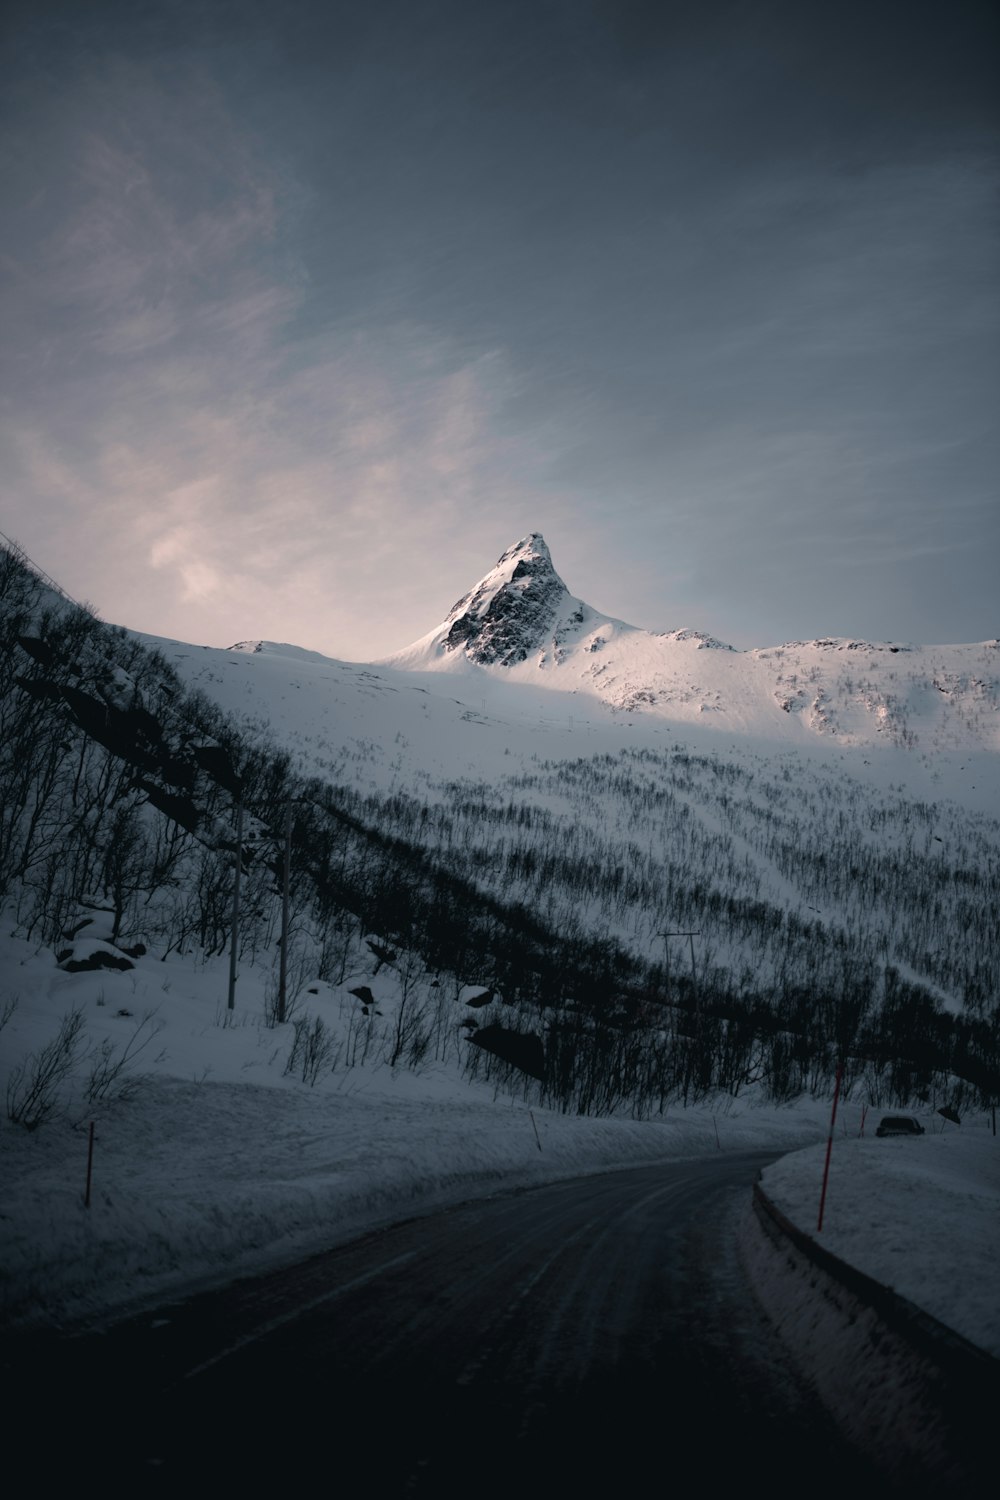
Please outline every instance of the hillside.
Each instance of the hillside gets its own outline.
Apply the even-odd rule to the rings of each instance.
[[[996,1089],[996,1019],[1000,950],[992,921],[1000,880],[996,761],[981,722],[954,716],[980,748],[930,750],[869,726],[870,740],[816,736],[797,715],[753,698],[765,655],[621,629],[661,659],[736,663],[752,732],[721,727],[722,713],[676,724],[658,699],[629,714],[571,688],[574,652],[545,674],[530,655],[563,607],[564,591],[538,538],[528,538],[533,564],[519,543],[448,618],[465,621],[441,673],[441,641],[390,665],[341,664],[299,648],[250,642],[228,651],[139,638],[67,608],[8,555],[5,600],[7,638],[4,899],[16,935],[49,946],[61,964],[129,961],[129,950],[222,956],[230,945],[235,848],[242,848],[239,964],[269,974],[264,1010],[276,1024],[284,834],[291,807],[285,1003],[319,984],[366,989],[381,968],[396,974],[395,1000],[378,1022],[392,1066],[432,1054],[540,1099],[588,1113],[661,1111],[670,1102],[757,1091],[777,1100],[829,1089],[837,1066],[874,1104],[917,1097],[987,1101]],[[518,583],[544,581],[522,616]],[[484,999],[470,1015],[462,998],[471,984]],[[851,654],[813,645],[826,661],[839,664]]]

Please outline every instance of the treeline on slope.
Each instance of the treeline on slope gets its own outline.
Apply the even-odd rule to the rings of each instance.
[[[852,778],[760,762],[759,768],[679,750],[672,753],[644,750],[541,765],[537,772],[488,784],[440,784],[435,807],[398,797],[393,813],[397,826],[415,828],[457,868],[505,888],[515,885],[536,908],[572,906],[591,930],[617,937],[632,950],[649,957],[664,930],[699,929],[703,964],[717,963],[768,991],[786,982],[837,983],[842,945],[848,942],[855,957],[907,969],[931,991],[938,989],[966,1014],[990,1020],[1000,1000],[1000,932],[992,915],[1000,901],[1000,829],[994,820],[892,794],[881,797]]]
[[[721,1090],[734,1094],[755,1081],[776,1099],[829,1090],[842,1060],[847,1088],[861,1086],[875,1104],[946,1094],[952,1074],[955,1099],[992,1097],[997,1085],[998,1023],[997,1010],[955,1016],[944,1011],[924,985],[906,979],[886,957],[885,931],[809,920],[766,899],[759,889],[735,890],[725,884],[726,871],[750,878],[751,867],[732,858],[724,837],[692,839],[682,831],[694,820],[667,821],[671,865],[658,867],[648,850],[609,831],[604,837],[586,824],[584,805],[560,818],[551,803],[569,768],[557,765],[551,783],[529,778],[551,801],[519,804],[515,785],[450,786],[435,806],[398,792],[389,797],[341,789],[339,796],[367,826],[406,830],[483,892],[516,889],[559,935],[555,965],[518,975],[512,993],[546,1039],[546,1068],[552,1098],[589,1111],[633,1106],[641,1115],[671,1099],[691,1100]],[[682,947],[670,968],[648,950],[664,951],[660,932],[699,928],[697,972],[689,975]],[[588,770],[586,807],[607,811],[615,803],[607,788]],[[587,954],[586,973],[565,959],[568,953]],[[652,825],[644,800],[637,818],[649,836]],[[647,941],[645,956],[635,951],[637,932]],[[687,881],[677,859],[688,860]],[[488,1075],[497,1064],[479,1061]]]
[[[153,941],[162,953],[194,946],[209,956],[223,952],[230,941],[237,793],[242,793],[248,829],[243,848],[240,952],[250,959],[276,942],[277,894],[286,807],[294,806],[290,886],[297,930],[308,927],[314,970],[321,978],[342,980],[353,948],[366,934],[386,934],[396,946],[419,948],[429,967],[459,973],[484,970],[512,997],[534,996],[559,981],[585,997],[605,989],[626,959],[603,944],[581,944],[550,933],[525,905],[483,893],[433,860],[417,842],[395,835],[392,802],[378,819],[350,793],[296,773],[287,755],[229,719],[201,694],[184,688],[162,654],[46,592],[19,557],[0,552],[0,604],[2,608],[0,897],[25,937],[55,946],[66,940],[81,907],[99,900],[114,912],[114,937]]]
[[[758,1079],[777,1097],[831,1085],[838,1056],[846,1057],[847,1077],[880,1103],[936,1094],[951,1071],[973,1089],[996,1092],[1000,935],[989,916],[1000,896],[1000,841],[995,823],[890,794],[881,798],[852,779],[761,760],[757,769],[677,748],[669,754],[643,750],[552,764],[493,783],[441,783],[434,804],[398,793],[390,799],[354,794],[366,817],[418,835],[452,867],[489,890],[515,889],[560,932],[600,938],[638,957],[646,977],[644,1007],[668,1005],[649,1080],[636,1084],[630,1051],[641,1043],[609,1034],[602,1045],[618,1060],[587,1065],[586,1098],[626,1076],[631,1097],[683,1096]],[[663,932],[697,931],[697,977],[688,978],[685,942],[667,969]],[[598,1045],[579,1036],[564,1013],[548,1026],[552,1053],[561,1031],[569,1031],[568,1057]],[[625,1009],[628,997],[619,984],[599,1014]],[[806,899],[797,908],[777,901],[774,884]],[[942,1010],[934,985],[952,990],[949,1011]],[[697,1004],[701,1020],[693,1032],[683,1013]]]
[[[270,963],[280,935],[277,889],[286,808],[293,805],[290,948],[299,985],[312,975],[340,983],[369,949],[391,963],[395,953],[419,954],[429,973],[451,976],[453,993],[471,975],[503,994],[505,1026],[544,1037],[543,1077],[529,1084],[545,1102],[589,1113],[628,1108],[636,1113],[757,1083],[778,1099],[829,1087],[839,1058],[885,1102],[946,1089],[956,1074],[975,1098],[996,1094],[996,1020],[943,1016],[923,992],[887,975],[870,952],[858,956],[842,933],[834,964],[791,966],[778,983],[755,984],[733,964],[703,962],[697,977],[672,972],[616,935],[591,909],[595,888],[614,907],[631,913],[648,901],[647,925],[663,920],[663,890],[654,889],[641,844],[603,851],[604,869],[565,844],[565,822],[517,802],[515,787],[499,821],[521,835],[502,851],[469,835],[477,819],[477,798],[456,787],[448,809],[399,794],[381,797],[300,775],[289,756],[185,687],[162,655],[50,593],[16,554],[0,553],[0,900],[22,934],[65,954],[94,905],[112,913],[111,938],[120,947],[223,953],[230,940],[238,794],[246,811],[239,945],[243,961]],[[724,895],[708,876],[684,882],[678,869],[671,888],[689,902],[669,912],[702,919],[714,902],[730,926],[790,932],[788,916],[758,896]],[[469,1047],[466,1067],[509,1088],[524,1080],[502,1055]],[[735,868],[731,850],[721,849],[719,868]]]

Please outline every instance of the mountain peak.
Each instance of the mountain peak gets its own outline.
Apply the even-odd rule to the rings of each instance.
[[[497,567],[503,566],[512,560],[523,559],[523,560],[536,559],[547,561],[551,568],[552,561],[550,552],[542,534],[538,532],[532,532],[504,552],[498,562]]]
[[[549,550],[541,534],[534,531],[506,550],[479,583],[453,606],[442,627],[441,647],[446,653],[460,651],[470,660],[483,665],[510,665],[523,660],[546,639],[569,592],[554,568]]]

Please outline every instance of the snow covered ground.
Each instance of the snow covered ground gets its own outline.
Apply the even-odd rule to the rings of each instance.
[[[624,747],[662,751],[681,741],[694,753],[740,758],[763,754],[849,775],[877,790],[896,788],[931,802],[946,797],[971,812],[995,815],[1000,807],[1000,759],[983,739],[903,748],[887,734],[817,735],[802,728],[801,716],[779,711],[731,665],[730,653],[695,653],[696,662],[737,673],[734,686],[712,678],[712,692],[749,705],[739,716],[654,712],[648,703],[634,713],[616,713],[602,701],[549,674],[533,676],[525,668],[488,670],[463,660],[444,673],[426,668],[340,662],[295,646],[257,641],[224,650],[139,634],[137,638],[159,650],[187,685],[202,691],[228,714],[266,730],[312,774],[379,790],[413,789],[426,779],[508,776],[541,757],[557,760],[617,753]],[[807,677],[815,665],[795,657],[796,672]],[[988,644],[975,648],[992,664],[997,652]],[[746,669],[748,654],[731,658]],[[983,710],[983,724],[992,725],[992,715]]]
[[[823,1248],[899,1294],[994,1357],[1000,1357],[1000,1295],[996,1275],[998,1227],[1000,1223],[1000,1137],[993,1136],[989,1115],[968,1116],[960,1127],[929,1114],[921,1117],[928,1134],[922,1137],[874,1137],[879,1113],[869,1114],[864,1139],[857,1136],[860,1112],[855,1104],[839,1122],[833,1148],[822,1232],[815,1236]],[[765,1169],[761,1180],[765,1192],[786,1217],[807,1233],[815,1232],[825,1145],[798,1150]]]
[[[391,1068],[374,1045],[364,1065],[333,1067],[312,1086],[284,1072],[294,1028],[264,1025],[264,978],[258,970],[241,975],[236,1010],[227,1012],[225,963],[145,957],[131,973],[66,974],[24,942],[8,939],[0,952],[0,995],[18,1000],[0,1039],[0,1069],[5,1087],[19,1063],[40,1052],[68,1013],[81,1012],[76,1065],[60,1087],[59,1114],[31,1132],[5,1118],[0,1123],[4,1192],[0,1223],[0,1315],[9,1326],[91,1324],[245,1274],[278,1266],[381,1225],[470,1197],[583,1173],[750,1147],[793,1152],[767,1171],[764,1186],[787,1215],[809,1232],[815,1225],[829,1104],[805,1099],[793,1107],[757,1106],[750,1097],[644,1120],[572,1118],[463,1079],[454,1063],[427,1063],[418,1073]],[[927,1114],[927,1135],[913,1140],[875,1140],[873,1114],[859,1140],[860,1105],[849,1100],[840,1113],[822,1242],[994,1354],[1000,1354],[994,1247],[1000,1197],[1000,1147],[982,1116],[956,1127]],[[342,1038],[358,1005],[347,990],[357,977],[306,1000]],[[103,1057],[114,1063],[131,1044],[132,1056],[103,1098],[88,1102],[85,1091]],[[388,1012],[395,978],[384,973],[367,979]],[[91,1203],[84,1206],[90,1120],[95,1122]]]

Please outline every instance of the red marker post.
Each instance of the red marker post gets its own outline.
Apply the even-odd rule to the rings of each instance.
[[[822,1230],[833,1138],[842,1073],[842,1063],[838,1063],[833,1102],[827,1145],[817,1228],[817,1234]]]

